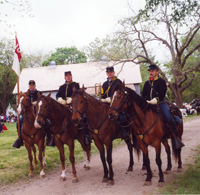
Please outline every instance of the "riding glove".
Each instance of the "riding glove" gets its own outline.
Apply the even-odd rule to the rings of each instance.
[[[67,101],[63,99],[60,97],[59,97],[57,101],[58,102],[63,105],[66,105],[67,103]]]
[[[101,99],[102,102],[105,102],[110,103],[111,102],[111,98],[109,97],[108,97],[104,99]]]
[[[147,103],[155,105],[157,105],[157,101],[158,102],[156,98],[153,98],[153,99],[149,101],[147,99]]]

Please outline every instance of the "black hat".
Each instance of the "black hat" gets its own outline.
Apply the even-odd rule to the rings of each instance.
[[[29,85],[35,85],[35,81],[34,80],[30,80],[29,83]]]
[[[153,64],[152,64],[148,67],[148,71],[151,70],[159,70],[157,65]]]
[[[66,77],[68,74],[71,75],[71,71],[66,71],[64,74]]]
[[[111,67],[108,67],[106,68],[106,72],[110,72],[108,71],[113,72],[114,72],[114,67],[112,65]]]

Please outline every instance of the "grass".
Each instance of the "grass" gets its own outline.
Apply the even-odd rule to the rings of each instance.
[[[25,180],[30,179],[26,176],[29,174],[30,165],[29,163],[28,154],[26,149],[24,146],[19,149],[12,147],[12,145],[17,138],[16,124],[14,123],[6,123],[7,128],[9,129],[0,134],[0,186],[7,184],[16,182],[20,180]],[[46,157],[47,165],[45,168],[45,173],[48,173],[57,168],[61,169],[61,165],[59,153],[57,147],[46,147]],[[75,141],[75,157],[76,163],[84,160],[84,154],[81,146],[78,141]],[[66,165],[70,165],[69,156],[69,152],[68,147],[69,146],[65,145],[65,153]],[[91,151],[91,155],[98,153],[98,150],[94,144],[92,143]],[[38,162],[38,166],[34,168],[34,173],[35,175],[39,175],[40,171],[39,160]],[[114,147],[115,147],[123,143],[120,139],[118,139],[113,142]],[[38,148],[37,150],[37,156],[38,154]]]
[[[166,188],[161,190],[160,193],[163,194],[200,194],[200,144],[197,148],[197,151],[195,157],[195,163],[193,164],[189,164],[187,169],[184,173],[180,175],[176,175],[174,179],[170,184],[166,186]],[[195,119],[199,118],[199,116],[195,115],[191,115],[187,116],[184,120],[184,122],[188,122]]]

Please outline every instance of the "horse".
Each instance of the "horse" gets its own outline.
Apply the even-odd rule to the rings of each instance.
[[[23,115],[23,121],[24,121],[22,126],[20,135],[23,140],[24,140],[25,146],[28,152],[28,156],[30,163],[30,171],[28,175],[29,176],[33,176],[33,170],[34,170],[32,161],[33,159],[32,152],[33,150],[34,156],[34,163],[35,167],[37,165],[36,150],[35,146],[34,145],[35,143],[38,147],[39,151],[39,156],[38,156],[40,163],[40,177],[44,177],[45,176],[45,172],[44,171],[43,166],[46,166],[45,149],[44,138],[45,140],[45,133],[44,128],[36,129],[34,126],[35,114],[32,108],[32,103],[31,105],[30,99],[26,94],[22,93],[21,92],[19,98],[20,100],[19,105],[17,109],[18,113]]]
[[[69,157],[72,167],[73,178],[72,182],[75,183],[79,182],[76,172],[75,166],[74,147],[74,142],[76,138],[80,143],[84,151],[85,161],[86,161],[84,167],[87,170],[91,169],[90,168],[90,156],[91,144],[85,145],[84,144],[84,137],[83,132],[79,132],[75,127],[72,121],[71,122],[72,113],[70,109],[57,102],[57,101],[50,97],[52,93],[50,93],[46,96],[42,95],[38,97],[38,99],[36,105],[36,115],[35,122],[34,124],[36,128],[40,128],[44,125],[47,118],[50,122],[50,130],[51,134],[53,134],[55,144],[59,150],[61,163],[62,165],[62,173],[60,179],[65,182],[66,178],[65,163],[64,144],[68,144],[70,154]]]
[[[165,122],[161,112],[158,112],[157,107],[154,105],[148,104],[145,99],[140,96],[133,90],[125,86],[124,81],[121,85],[116,87],[113,94],[112,99],[110,106],[109,113],[108,111],[109,116],[113,121],[117,119],[121,111],[126,111],[129,117],[129,123],[133,126],[135,130],[134,132],[137,137],[138,143],[143,153],[144,158],[146,163],[147,173],[147,177],[144,185],[151,185],[152,174],[150,166],[150,163],[148,155],[148,145],[154,146],[156,153],[156,161],[159,171],[159,183],[158,181],[159,186],[162,186],[164,182],[164,176],[161,167],[162,162],[160,157],[161,149],[161,141],[165,146],[165,148],[168,155],[168,166],[171,165],[170,150],[167,139],[171,138],[172,142],[172,147],[176,160],[178,157],[178,170],[182,170],[181,153],[181,149],[175,149],[174,138],[171,134],[169,129]],[[183,123],[179,124],[176,124],[177,128],[177,134],[180,140],[182,140],[183,128]],[[178,109],[180,116],[182,115]]]
[[[112,166],[112,147],[113,149],[112,141],[117,138],[121,138],[121,132],[120,128],[116,125],[112,123],[112,122],[109,118],[107,113],[109,109],[109,104],[102,102],[91,96],[84,91],[84,84],[80,90],[74,90],[72,96],[72,106],[73,112],[72,119],[75,125],[78,126],[83,118],[83,115],[85,115],[88,121],[89,131],[92,135],[94,142],[100,153],[100,157],[102,162],[104,171],[104,175],[102,180],[103,184],[107,182],[107,185],[114,185],[114,180],[113,178],[114,174]],[[131,140],[129,136],[125,139],[129,152],[130,156],[130,160],[129,164],[128,171],[132,171],[134,162],[133,161],[133,150]],[[104,145],[106,146],[107,154],[107,161],[109,169],[107,167],[105,155],[105,150]]]

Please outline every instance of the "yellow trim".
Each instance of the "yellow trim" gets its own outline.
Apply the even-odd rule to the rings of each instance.
[[[106,93],[108,98],[108,93],[110,89],[110,87],[111,87],[113,83],[117,78],[118,77],[114,76],[111,81],[109,86],[108,87],[108,88],[105,93],[101,94],[101,96],[104,96]]]

